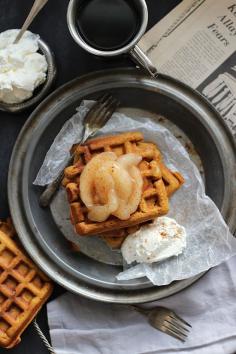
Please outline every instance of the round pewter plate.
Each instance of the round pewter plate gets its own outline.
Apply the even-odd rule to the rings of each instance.
[[[174,282],[164,287],[155,287],[146,279],[141,279],[125,282],[117,282],[116,275],[122,269],[118,266],[107,265],[82,255],[71,252],[69,245],[53,220],[50,209],[44,210],[39,207],[38,200],[41,190],[32,183],[53,140],[66,120],[72,116],[82,99],[95,99],[106,91],[110,92],[122,102],[121,110],[129,114],[157,118],[159,114],[176,125],[186,134],[193,144],[202,161],[205,177],[207,194],[214,200],[231,229],[235,231],[236,213],[235,205],[236,195],[234,173],[234,168],[236,161],[236,150],[233,139],[223,121],[213,108],[198,94],[179,82],[165,76],[161,76],[155,80],[134,69],[120,69],[94,73],[74,80],[60,88],[48,97],[33,113],[22,130],[16,143],[10,164],[8,190],[10,208],[15,226],[21,240],[28,252],[35,261],[50,277],[69,290],[96,300],[120,303],[138,303],[156,300],[173,294],[190,285],[199,278],[202,274],[190,279]]]

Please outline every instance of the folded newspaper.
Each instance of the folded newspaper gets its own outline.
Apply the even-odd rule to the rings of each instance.
[[[182,81],[203,94],[219,112],[230,128],[236,139],[236,0],[183,0],[180,4],[150,30],[145,35],[139,43],[140,48],[143,50],[155,65],[160,73],[164,73]]]

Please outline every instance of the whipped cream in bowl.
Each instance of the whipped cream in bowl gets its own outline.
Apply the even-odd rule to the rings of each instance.
[[[0,110],[15,112],[21,111],[40,101],[50,88],[55,78],[56,72],[54,57],[47,44],[40,39],[39,35],[34,34],[29,31],[26,31],[21,39],[17,44],[13,44],[19,30],[12,29],[0,33]]]
[[[141,263],[153,263],[162,261],[173,256],[177,256],[183,252],[186,247],[186,233],[185,228],[177,223],[174,219],[164,216],[156,219],[150,224],[143,226],[136,232],[128,236],[123,243],[121,249],[122,255],[127,264],[130,264],[134,262]]]

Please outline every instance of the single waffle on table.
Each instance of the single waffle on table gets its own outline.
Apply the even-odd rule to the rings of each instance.
[[[110,231],[119,229],[128,228],[143,223],[156,217],[167,213],[169,209],[168,197],[172,194],[180,187],[183,182],[182,176],[177,172],[171,172],[163,163],[161,154],[157,147],[154,143],[144,141],[142,133],[138,132],[130,132],[112,136],[105,136],[90,140],[84,146],[76,145],[72,148],[75,153],[74,164],[65,169],[64,174],[65,176],[62,183],[66,190],[70,207],[71,220],[78,234],[83,235],[103,234]],[[86,164],[96,155],[103,152],[113,152],[118,156],[129,153],[136,153],[143,157],[138,167],[143,178],[143,191],[140,203],[136,212],[134,212],[128,220],[121,220],[111,215],[106,221],[100,222],[93,222],[87,218],[88,210],[80,198],[80,176]]]
[[[20,342],[20,337],[25,328],[28,326],[52,292],[53,286],[49,279],[39,270],[23,252],[17,243],[12,240],[13,229],[10,224],[1,222],[0,225],[0,346],[7,348],[11,348]]]
[[[0,231],[1,231],[7,235],[8,236],[12,238],[14,238],[16,236],[16,232],[13,224],[11,218],[9,218],[5,221],[0,220]]]

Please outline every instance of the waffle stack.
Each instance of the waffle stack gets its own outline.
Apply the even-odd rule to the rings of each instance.
[[[21,250],[19,246],[12,238],[15,234],[12,224],[0,222],[0,346],[7,348],[11,348],[20,342],[20,337],[22,333],[35,316],[52,292],[52,284],[49,280],[30,260]]]
[[[75,155],[73,164],[65,169],[62,183],[66,190],[70,207],[71,221],[74,226],[77,233],[84,236],[99,234],[111,247],[116,248],[120,247],[125,237],[129,234],[137,230],[142,224],[167,213],[169,209],[169,197],[183,184],[184,180],[180,173],[170,171],[163,162],[161,154],[156,145],[150,142],[145,142],[142,133],[138,132],[131,132],[113,136],[102,137],[88,141],[84,146],[76,145],[72,148]],[[96,155],[103,152],[113,152],[118,156],[129,153],[135,153],[142,156],[142,160],[138,166],[141,172],[143,179],[143,191],[141,201],[137,210],[131,216],[128,220],[121,220],[111,215],[105,222],[93,222],[87,218],[88,210],[80,198],[80,176],[85,165]]]

